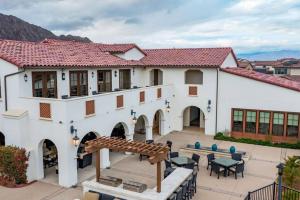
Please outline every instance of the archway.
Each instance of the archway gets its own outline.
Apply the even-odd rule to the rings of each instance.
[[[0,133],[0,146],[5,146],[5,137],[3,133],[1,131]]]
[[[58,162],[58,153],[56,145],[50,140],[48,139],[46,139],[41,142],[42,154],[43,165],[44,177],[44,181],[52,183],[58,183],[59,178],[58,173],[59,173]]]
[[[198,107],[194,106],[190,106],[186,108],[185,108],[183,112],[183,129],[202,129],[204,132],[205,126],[205,119],[204,112]]]
[[[148,126],[148,122],[147,118],[143,115],[141,115],[137,120],[136,124],[135,125],[133,139],[135,141],[140,141],[144,142],[146,139],[146,133]]]
[[[122,122],[120,122],[116,124],[112,130],[111,135],[111,137],[115,137],[119,138],[126,139],[126,135],[128,135],[128,128],[126,124]],[[113,164],[119,161],[124,158],[125,153],[124,152],[120,152],[111,150],[109,150],[109,156],[110,164]]]
[[[152,130],[153,136],[162,135],[163,133],[163,126],[164,118],[163,111],[161,110],[157,110],[155,113],[153,120],[153,125]]]

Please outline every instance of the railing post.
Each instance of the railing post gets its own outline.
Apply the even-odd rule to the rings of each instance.
[[[271,199],[275,200],[276,190],[276,182],[274,182],[273,185],[273,198]]]
[[[250,196],[252,195],[250,195],[251,193],[252,192],[248,192],[248,196],[247,200],[251,200]]]

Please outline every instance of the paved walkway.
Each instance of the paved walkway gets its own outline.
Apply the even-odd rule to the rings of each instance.
[[[215,175],[210,177],[209,173],[206,169],[207,162],[206,158],[201,157],[200,166],[200,170],[197,182],[197,192],[193,199],[200,200],[216,199],[221,200],[242,200],[249,190],[253,190],[271,183],[275,180],[277,171],[276,165],[288,155],[300,155],[300,151],[296,150],[267,147],[222,141],[216,141],[209,137],[194,131],[185,130],[181,132],[174,132],[166,136],[155,139],[161,142],[165,142],[169,140],[173,141],[173,151],[177,151],[187,144],[193,144],[197,141],[200,141],[201,145],[210,146],[215,142],[221,148],[228,148],[232,145],[236,146],[237,150],[245,151],[250,154],[250,159],[246,163],[245,178],[238,177],[236,181],[233,176],[227,177],[222,177],[218,180]],[[27,187],[16,189],[11,189],[0,187],[0,200],[17,200],[21,199],[26,200],[71,200],[81,197],[82,189],[79,183],[78,188],[65,188],[47,183],[41,182],[37,182]],[[101,172],[105,175],[112,175],[117,177],[139,181],[145,183],[150,187],[154,187],[156,179],[156,166],[151,165],[146,160],[142,162],[138,161],[138,155],[126,156],[121,160],[113,164],[110,169],[106,169]],[[88,179],[92,179],[96,176],[92,176]]]

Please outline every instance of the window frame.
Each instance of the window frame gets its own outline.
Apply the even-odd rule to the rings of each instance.
[[[285,112],[275,111],[272,113],[272,131],[271,135],[274,136],[278,136],[282,137],[285,136],[285,125],[286,127],[285,122]],[[275,114],[282,114],[283,116],[283,120],[282,118],[283,122],[282,127],[283,128],[282,135],[274,134],[274,117]],[[277,124],[275,124],[275,125],[279,125]]]
[[[298,113],[287,112],[286,115],[286,119],[287,117],[286,122],[286,136],[289,137],[297,137],[299,136],[300,128],[299,130],[300,124],[300,114]],[[289,122],[289,115],[294,115],[298,116],[297,130],[298,130],[296,135],[289,135],[289,125],[290,127]]]
[[[231,130],[234,132],[244,132],[244,117],[245,113],[243,109],[233,109],[232,112],[232,123]],[[234,121],[235,115],[235,111],[238,111],[242,113],[241,118],[242,116],[242,120],[238,122],[241,122],[241,130],[236,130],[235,127],[235,119]]]
[[[100,92],[111,92],[112,90],[112,70],[97,70],[97,91]],[[104,91],[101,91],[100,89],[100,85],[99,81],[100,73],[104,73],[104,75],[103,79],[104,79],[102,84],[103,84],[105,88]],[[110,75],[109,89],[108,87],[107,89],[107,83],[108,83],[106,79],[106,73],[109,73]]]
[[[88,96],[89,94],[88,79],[89,81],[88,76],[88,71],[86,70],[81,70],[79,71],[69,71],[69,90],[70,90],[69,92],[70,96],[76,97],[76,96],[80,97],[81,96]],[[71,87],[74,87],[71,84],[72,80],[71,79],[72,74],[76,74],[77,78],[77,86],[76,84],[77,91],[77,95],[72,95],[71,92]],[[80,77],[81,74],[86,74],[86,94],[81,94],[81,86],[85,86],[80,84],[81,81]]]
[[[32,95],[33,97],[48,98],[57,98],[57,72],[55,71],[32,71],[31,76],[32,74]],[[54,96],[52,97],[48,97],[47,95],[49,91],[49,88],[47,86],[48,79],[48,75],[54,75]],[[35,84],[36,78],[39,74],[41,76],[42,84],[41,93],[42,91],[42,96],[36,96],[35,93],[36,89],[35,88]]]
[[[120,69],[119,72],[119,89],[125,90],[127,89],[131,89],[131,69]],[[122,77],[122,82],[123,80],[122,85],[123,86],[121,89],[121,72],[123,73],[125,71],[129,71],[129,80],[126,80],[124,83],[124,77]],[[128,87],[124,87],[124,85],[126,86],[130,86]]]
[[[195,69],[189,69],[185,71],[184,78],[184,84],[187,85],[203,85],[204,75],[203,71]],[[199,83],[195,83],[195,82],[192,83],[188,82],[187,75],[188,72],[196,72],[201,74],[201,77]]]
[[[272,116],[272,112],[268,111],[259,111],[258,114],[258,123],[257,121],[258,125],[258,134],[266,135],[270,135],[271,129],[270,129]],[[268,123],[264,123],[266,122],[262,123],[260,122],[261,120],[261,113],[266,113],[264,114],[268,113],[269,114],[269,118]],[[261,131],[261,125],[263,124],[267,124],[268,130],[266,133],[261,132],[260,129]],[[264,121],[266,119],[265,115],[264,117]]]

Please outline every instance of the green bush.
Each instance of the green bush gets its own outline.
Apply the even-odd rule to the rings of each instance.
[[[286,159],[285,160],[285,165],[283,173],[283,182],[286,186],[297,189],[300,189],[300,188],[298,188],[300,184],[300,166],[295,162],[300,158],[296,156],[292,156],[294,157],[289,157]]]
[[[6,180],[1,182],[0,183],[1,184],[7,184],[8,181],[12,184],[22,184],[27,183],[27,178],[26,173],[28,165],[27,162],[29,158],[30,157],[26,155],[26,151],[24,148],[20,148],[11,146],[0,146],[0,180]]]
[[[279,147],[283,148],[300,149],[300,142],[294,144],[286,143],[273,143],[269,140],[267,141],[257,140],[245,138],[234,138],[229,136],[225,136],[222,132],[218,132],[214,137],[214,139],[219,140],[229,141],[243,143],[259,145],[266,146]]]

